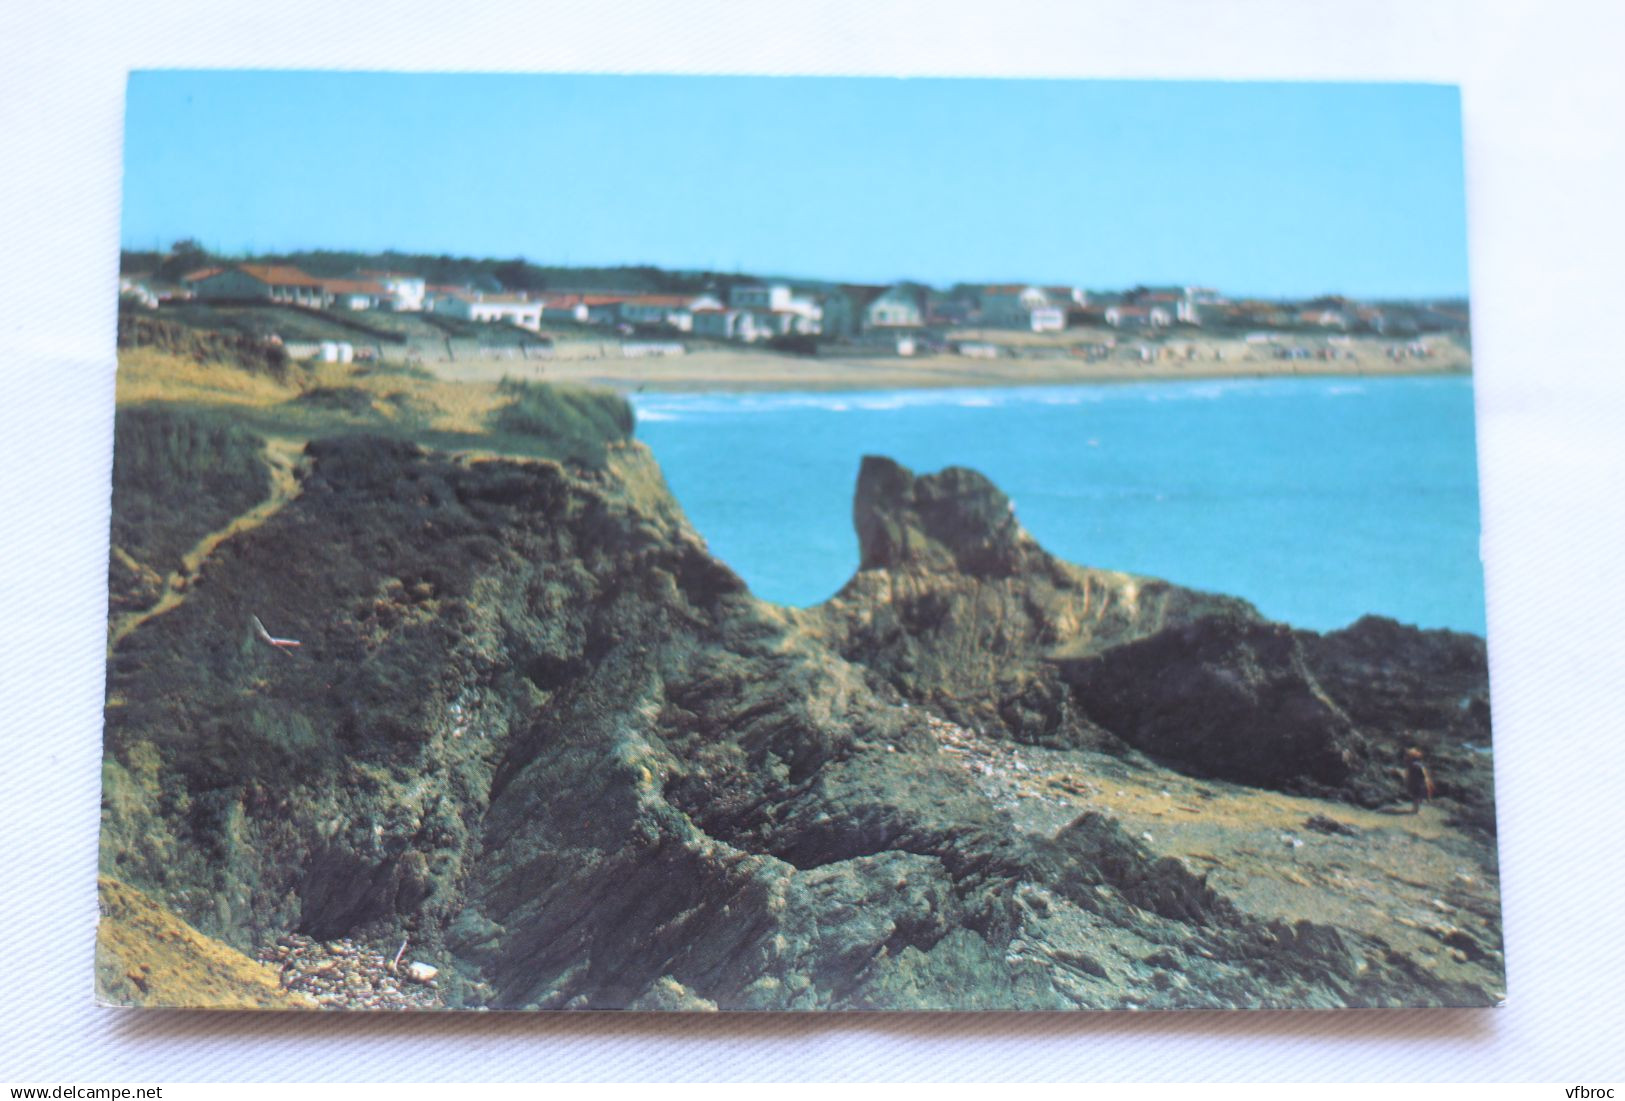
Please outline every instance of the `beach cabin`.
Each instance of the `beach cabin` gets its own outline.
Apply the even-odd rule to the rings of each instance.
[[[478,291],[463,290],[437,294],[433,300],[433,311],[473,321],[486,322],[503,322],[532,331],[539,331],[541,326],[542,302],[529,300],[522,295],[508,294],[494,294]]]
[[[327,303],[322,281],[290,265],[235,264],[228,267],[189,277],[192,289],[199,299],[207,301],[252,301],[256,300],[321,309]]]
[[[380,296],[380,307],[400,312],[416,312],[424,310],[428,287],[425,278],[406,273],[365,270],[358,273],[356,279],[378,284],[384,292]]]
[[[694,335],[726,340],[733,338],[738,312],[718,306],[698,309],[692,312],[692,331]]]
[[[325,280],[322,288],[331,308],[343,310],[370,310],[382,308],[390,294],[382,284],[368,280],[353,280]]]
[[[1160,306],[1132,305],[1116,305],[1106,308],[1104,316],[1105,323],[1111,327],[1124,329],[1165,327],[1171,324],[1172,318],[1168,310]]]
[[[1201,325],[1198,297],[1206,288],[1178,286],[1160,286],[1140,289],[1133,297],[1132,301],[1135,305],[1161,309],[1168,313],[1172,321],[1193,325]]]
[[[864,311],[864,325],[865,329],[919,327],[923,324],[924,312],[919,289],[905,284],[898,284],[889,288],[868,304]]]
[[[813,335],[821,333],[824,310],[823,304],[814,296],[796,293],[787,284],[741,284],[730,289],[728,305],[731,309],[752,314],[751,324],[754,329],[780,335],[795,333]]]
[[[791,287],[784,284],[741,284],[732,288],[729,293],[729,306],[736,309],[775,310],[788,308],[792,295]]]
[[[542,306],[542,315],[545,320],[574,322],[580,324],[587,324],[589,317],[589,308],[580,294],[543,294],[539,300]]]
[[[638,326],[665,326],[681,331],[690,331],[692,327],[692,298],[682,295],[645,294],[629,297],[618,303],[618,319],[627,324]]]
[[[991,285],[980,288],[977,295],[979,306],[978,319],[983,326],[1041,332],[1063,330],[1066,324],[1066,305],[1061,301],[1053,299],[1048,291],[1041,287],[1029,285]]]

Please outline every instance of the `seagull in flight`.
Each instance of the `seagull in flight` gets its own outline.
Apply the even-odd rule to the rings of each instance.
[[[284,653],[291,655],[290,651],[301,646],[301,642],[297,640],[272,637],[268,631],[257,616],[252,616],[253,627],[258,638],[269,645]]]

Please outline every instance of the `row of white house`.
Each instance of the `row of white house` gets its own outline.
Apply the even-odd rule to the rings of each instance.
[[[199,299],[219,301],[261,301],[319,309],[413,311],[426,310],[474,321],[503,322],[534,331],[540,330],[545,320],[610,325],[659,326],[727,339],[754,340],[775,335],[819,332],[822,311],[818,302],[783,285],[734,287],[726,304],[714,295],[607,293],[496,293],[455,286],[431,286],[421,277],[392,272],[364,271],[348,278],[317,278],[291,265],[245,263],[196,271],[182,280],[189,293]]]
[[[451,287],[430,287],[428,302],[431,310],[474,320],[499,320],[535,330],[548,321],[595,325],[620,325],[668,328],[675,331],[728,340],[753,341],[791,334],[816,334],[821,332],[823,309],[814,297],[796,294],[786,285],[738,285],[730,291],[727,302],[708,292],[695,295],[570,292],[527,295],[496,294]]]
[[[199,299],[258,300],[316,308],[356,310],[431,311],[474,321],[503,322],[537,332],[548,322],[663,328],[717,339],[749,342],[781,336],[827,334],[844,337],[865,331],[895,332],[934,325],[972,326],[1045,332],[1065,330],[1071,314],[1091,305],[1087,294],[1079,288],[1013,284],[965,285],[943,293],[912,283],[887,287],[847,285],[800,291],[785,283],[749,283],[732,286],[725,301],[714,294],[652,294],[625,292],[494,293],[463,287],[429,285],[421,276],[385,271],[362,271],[347,279],[316,278],[293,266],[242,263],[193,273],[183,281]],[[1111,296],[1097,304],[1094,316],[1115,328],[1160,328],[1177,322],[1196,323],[1203,288],[1146,288],[1131,296]]]
[[[425,308],[428,286],[423,278],[407,274],[367,270],[349,278],[317,278],[292,265],[243,263],[205,269],[185,276],[181,283],[199,300],[261,300],[313,308],[334,308],[351,310],[380,309],[399,311],[419,311]]]

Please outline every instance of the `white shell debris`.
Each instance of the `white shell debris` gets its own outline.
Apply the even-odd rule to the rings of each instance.
[[[438,973],[438,968],[415,960],[404,969],[406,977],[416,982],[427,983],[434,979]]]

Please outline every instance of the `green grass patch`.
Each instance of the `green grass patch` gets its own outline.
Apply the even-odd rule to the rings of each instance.
[[[373,323],[357,312],[320,310],[275,304],[233,303],[208,303],[195,301],[164,305],[156,317],[192,329],[235,334],[261,340],[273,334],[285,341],[356,341],[359,336],[375,342],[402,343],[405,337],[390,327]]]
[[[198,363],[226,363],[285,382],[296,371],[283,349],[264,340],[262,335],[231,329],[216,331],[196,328],[144,311],[121,308],[118,323],[118,347],[123,348],[148,348],[188,358]]]
[[[183,555],[204,536],[267,498],[271,487],[262,437],[227,417],[202,415],[165,407],[122,408],[116,413],[113,479],[112,542],[137,561],[165,574],[179,568]]]
[[[368,391],[355,387],[319,387],[302,393],[294,400],[298,405],[355,416],[370,417],[376,411],[373,397]]]
[[[559,451],[561,457],[599,466],[609,444],[630,439],[636,423],[630,406],[622,397],[605,391],[555,384],[540,384],[505,378],[499,385],[500,392],[514,399],[494,412],[490,423],[494,431],[505,436],[533,439]]]

